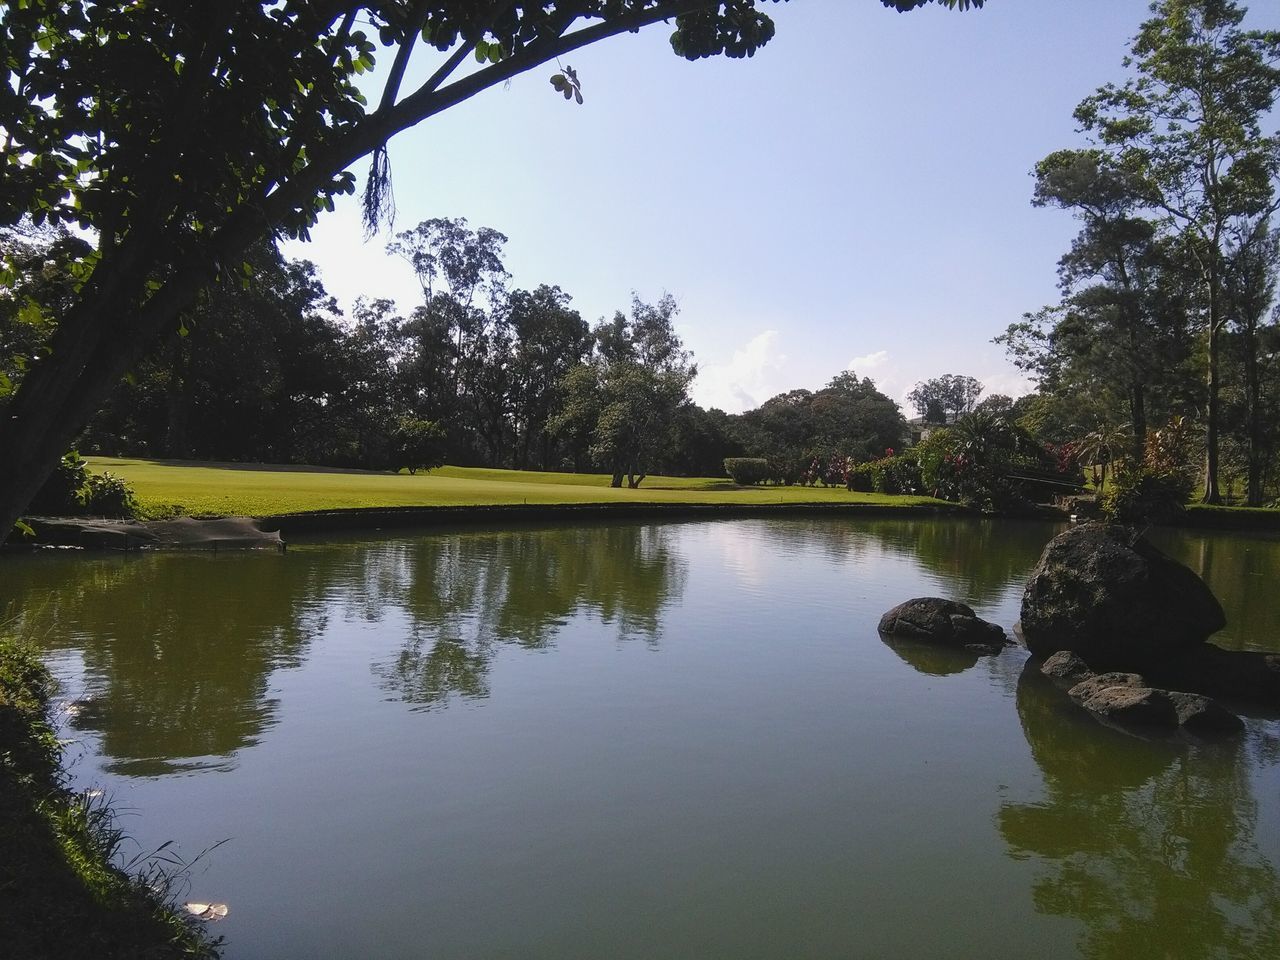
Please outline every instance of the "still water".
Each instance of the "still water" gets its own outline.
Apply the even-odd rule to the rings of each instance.
[[[227,957],[247,958],[771,958],[1268,958],[1280,956],[1280,720],[1253,716],[1241,741],[1216,745],[1142,741],[1094,723],[1039,677],[1016,648],[992,658],[884,643],[875,630],[882,611],[914,595],[960,598],[1007,628],[1016,620],[1022,582],[1055,527],[1011,521],[821,519],[458,531],[296,544],[285,554],[34,557],[10,564],[2,590],[41,638],[73,704],[65,719],[78,787],[104,789],[143,853],[174,839],[187,859],[224,840],[192,867],[184,898],[228,903]],[[1207,577],[1232,621],[1218,641],[1234,648],[1280,647],[1280,539],[1172,532],[1161,544]]]

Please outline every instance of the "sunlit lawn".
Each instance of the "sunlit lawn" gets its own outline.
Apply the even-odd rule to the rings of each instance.
[[[648,477],[637,490],[610,488],[608,476],[450,467],[415,475],[271,465],[170,461],[93,457],[88,460],[94,472],[110,471],[128,480],[148,516],[172,514],[264,516],[308,511],[379,507],[521,504],[661,503],[682,504],[863,503],[906,507],[942,503],[929,497],[883,495],[817,487],[736,487],[729,479]]]

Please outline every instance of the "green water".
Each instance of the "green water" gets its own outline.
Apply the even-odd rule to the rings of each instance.
[[[228,903],[228,958],[1022,958],[1272,958],[1280,952],[1280,720],[1249,717],[1246,737],[1229,745],[1140,740],[1096,724],[1028,668],[1019,649],[988,658],[883,642],[874,629],[883,610],[912,595],[954,596],[1008,628],[1016,619],[1022,581],[1055,527],[1008,521],[846,521],[827,518],[435,533],[293,545],[286,554],[77,557],[55,554],[6,561],[2,591],[44,643],[73,703],[65,718],[77,785],[104,789],[143,853],[174,839],[185,858],[227,839],[191,868],[185,898]],[[1161,545],[1206,575],[1232,621],[1218,641],[1236,648],[1280,647],[1280,539],[1234,535],[1162,533]]]

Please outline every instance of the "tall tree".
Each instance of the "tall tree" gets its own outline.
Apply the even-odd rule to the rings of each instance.
[[[1234,339],[1242,377],[1243,436],[1245,449],[1247,505],[1262,505],[1264,470],[1269,459],[1274,453],[1274,438],[1268,436],[1269,414],[1280,398],[1267,395],[1275,391],[1264,391],[1267,359],[1275,349],[1277,316],[1272,310],[1280,277],[1280,231],[1258,230],[1250,233],[1228,259],[1228,270],[1224,285],[1230,332]],[[1273,434],[1277,424],[1270,422]]]
[[[678,309],[675,299],[667,294],[653,305],[633,296],[630,317],[618,311],[612,321],[600,323],[594,331],[595,349],[591,360],[571,370],[563,381],[564,404],[550,425],[558,434],[590,438],[590,455],[611,473],[613,487],[621,487],[624,479],[634,489],[671,449],[679,410],[688,403],[688,388],[697,370],[672,325]]]
[[[686,58],[750,56],[773,37],[774,25],[752,0],[569,0],[532,4],[495,0],[226,0],[210,5],[171,0],[123,4],[76,0],[27,0],[0,8],[0,55],[6,74],[0,86],[1,167],[0,226],[12,226],[28,215],[35,221],[73,222],[97,239],[95,248],[79,260],[78,290],[58,319],[52,350],[29,368],[0,421],[0,446],[11,459],[0,477],[0,529],[8,530],[68,445],[119,380],[161,337],[176,331],[178,316],[214,278],[232,278],[252,243],[270,236],[303,237],[336,195],[355,191],[354,161],[373,154],[364,207],[371,226],[389,210],[388,140],[397,133],[539,65],[607,38],[673,19],[672,50]],[[438,65],[418,88],[402,93],[407,64],[416,47],[436,52]],[[379,43],[391,54],[381,94],[367,102],[355,78],[374,67]],[[904,12],[929,0],[880,0]],[[983,0],[937,0],[950,7],[980,6]]]
[[[1166,385],[1186,355],[1188,314],[1180,246],[1161,241],[1158,222],[1136,215],[1142,204],[1139,181],[1101,150],[1059,150],[1037,163],[1034,204],[1070,210],[1083,226],[1058,265],[1063,302],[1010,326],[995,342],[1005,344],[1016,364],[1035,375],[1042,391],[1051,394],[1087,394],[1095,407],[1078,427],[1078,435],[1107,426],[1108,436],[1121,424],[1129,424],[1129,452],[1140,461],[1145,446],[1152,391]]]
[[[948,374],[918,383],[907,396],[920,416],[933,423],[944,424],[972,411],[984,389],[980,381],[970,376]]]
[[[1275,182],[1280,170],[1280,132],[1263,132],[1280,89],[1280,31],[1242,30],[1245,10],[1232,0],[1156,0],[1151,7],[1153,16],[1141,26],[1125,62],[1136,74],[1121,86],[1108,84],[1078,105],[1074,116],[1122,168],[1133,175],[1143,202],[1177,230],[1200,275],[1206,306],[1206,441],[1204,502],[1218,503],[1220,338],[1227,320],[1225,289],[1229,236],[1254,232],[1276,208]]]
[[[541,469],[550,468],[552,435],[547,429],[547,424],[561,402],[560,385],[568,371],[587,357],[591,343],[590,329],[578,312],[570,307],[571,297],[556,286],[541,285],[532,291],[517,290],[511,294],[506,309],[506,320],[514,339],[511,361],[511,407],[514,418],[513,429],[516,440],[512,466],[527,469],[531,464],[531,455],[536,452]]]

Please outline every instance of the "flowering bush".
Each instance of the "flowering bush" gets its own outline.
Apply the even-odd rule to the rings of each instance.
[[[1195,477],[1191,465],[1191,447],[1190,424],[1179,416],[1161,429],[1148,434],[1142,464],[1126,460],[1117,463],[1102,506],[1107,518],[1117,522],[1132,523],[1170,522],[1184,513],[1195,484]]]
[[[906,494],[919,492],[921,485],[920,469],[916,458],[909,455],[887,456],[870,464],[873,490],[878,493],[891,494]]]

